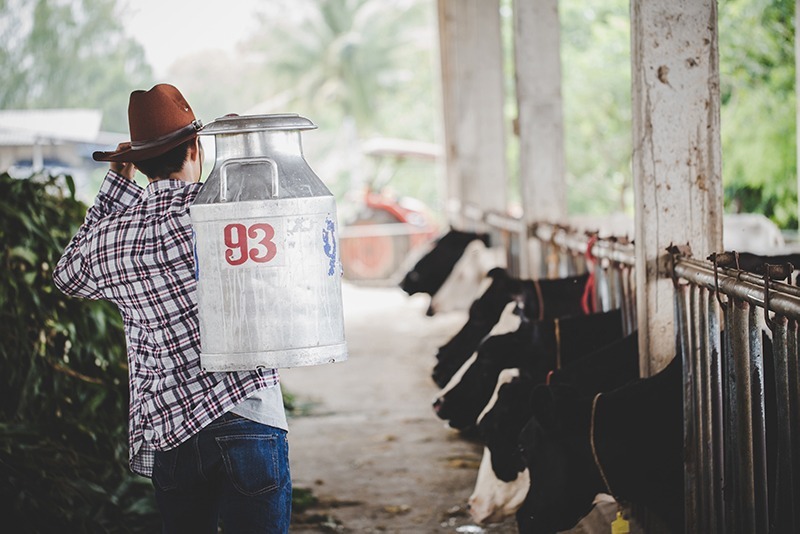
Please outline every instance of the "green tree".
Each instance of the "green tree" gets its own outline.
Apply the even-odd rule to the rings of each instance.
[[[4,274],[0,282],[0,373],[5,377],[0,395],[0,511],[5,529],[17,532],[155,532],[159,522],[150,482],[128,471],[127,424],[128,417],[127,356],[121,316],[115,306],[107,302],[67,298],[52,285],[52,270],[71,236],[82,222],[87,207],[75,199],[73,181],[39,176],[19,181],[0,174],[0,268]]]
[[[124,32],[125,6],[114,0],[2,0],[0,6],[0,70],[3,74],[3,83],[0,89],[0,108],[5,109],[94,107],[103,110],[103,128],[112,131],[127,131],[127,100],[131,90],[149,85],[152,81],[151,67],[146,63],[142,46]]]
[[[794,0],[728,0],[720,3],[719,16],[720,68],[722,107],[721,114],[722,130],[723,178],[726,208],[732,211],[756,212],[765,214],[783,228],[796,226],[796,163],[794,9]]]
[[[433,99],[431,88],[433,29],[431,3],[418,0],[406,0],[390,3],[380,0],[283,0],[275,3],[280,7],[270,6],[270,13],[281,12],[286,16],[279,25],[265,15],[261,19],[262,27],[244,47],[263,68],[260,75],[266,98],[301,106],[335,123],[350,118],[362,136],[414,134],[417,138],[432,139]],[[411,125],[409,117],[416,119]]]
[[[608,0],[590,5],[580,0],[562,0],[559,4],[562,33],[562,73],[569,212],[574,213],[602,213],[632,210],[632,181],[630,163],[632,150],[631,127],[630,24],[628,0]]]

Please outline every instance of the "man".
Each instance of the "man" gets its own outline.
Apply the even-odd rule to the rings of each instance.
[[[134,91],[130,96],[128,115],[131,141],[120,144],[114,152],[94,152],[93,159],[112,163],[86,220],[65,251],[54,273],[55,286],[68,295],[113,301],[119,308],[124,323],[128,352],[130,404],[129,421],[130,466],[134,472],[152,478],[165,532],[216,533],[221,518],[227,533],[248,532],[287,533],[291,510],[291,483],[288,460],[287,426],[277,370],[218,373],[203,372],[200,365],[200,344],[194,258],[189,208],[199,191],[203,154],[197,135],[202,126],[179,90],[168,84],[158,84],[148,91]],[[147,176],[149,183],[144,190],[133,181],[136,168]]]

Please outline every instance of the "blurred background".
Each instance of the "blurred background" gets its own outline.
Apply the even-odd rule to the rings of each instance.
[[[51,287],[51,269],[97,192],[108,165],[92,162],[91,153],[128,139],[127,108],[129,93],[164,81],[178,86],[204,123],[226,114],[300,113],[320,127],[302,134],[306,158],[338,200],[345,277],[353,281],[391,281],[419,248],[446,229],[437,4],[435,0],[157,0],[0,0],[0,233],[5,281],[0,287],[0,368],[5,378],[0,418],[0,509],[11,525],[17,517],[36,518],[43,531],[152,531],[154,518],[148,483],[127,473],[124,420],[127,398],[126,357],[118,313],[109,305],[64,299]],[[785,231],[797,229],[794,0],[719,0],[719,33],[723,175],[726,212],[763,213]],[[632,213],[629,0],[559,0],[569,213]],[[500,0],[507,92],[505,111],[510,207],[519,203],[512,38],[511,0]],[[418,227],[401,242],[372,233],[370,227],[401,221]],[[206,175],[213,165],[213,140],[206,139]],[[348,245],[348,233],[361,241]]]
[[[352,217],[364,201],[364,188],[371,183],[386,192],[419,200],[439,224],[443,223],[441,159],[435,155],[442,139],[436,2],[432,0],[232,0],[226,3],[180,0],[7,0],[0,3],[0,71],[4,73],[0,93],[0,169],[19,176],[42,168],[74,175],[79,199],[91,201],[106,168],[91,162],[90,151],[127,139],[127,102],[130,91],[166,81],[179,87],[204,123],[229,112],[244,114],[294,112],[311,118],[320,128],[303,136],[307,159],[338,199],[342,218]],[[727,211],[762,212],[783,228],[796,228],[794,52],[794,2],[790,0],[721,0],[719,7],[719,46],[721,57],[723,168]],[[613,0],[588,4],[579,0],[561,0],[560,8],[569,211],[573,213],[631,212],[630,63],[629,1]],[[519,188],[513,186],[517,161],[512,124],[516,115],[512,67],[507,69],[508,156],[512,202]],[[501,2],[506,57],[512,62],[511,0]],[[370,153],[364,146],[376,138],[419,142],[415,145],[384,143]]]

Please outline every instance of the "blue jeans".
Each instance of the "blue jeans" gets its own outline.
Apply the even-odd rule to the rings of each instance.
[[[288,532],[291,512],[291,479],[289,471],[287,432],[283,430],[251,421],[231,413],[226,413],[188,440],[172,450],[156,452],[152,479],[157,503],[162,517],[164,533],[217,534],[220,518],[226,534],[262,533],[277,534]]]

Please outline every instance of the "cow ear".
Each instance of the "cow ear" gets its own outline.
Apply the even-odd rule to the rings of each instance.
[[[557,425],[558,418],[556,412],[556,402],[553,389],[550,386],[542,385],[535,387],[531,395],[531,404],[532,412],[541,427],[546,430],[551,431],[557,430]]]

